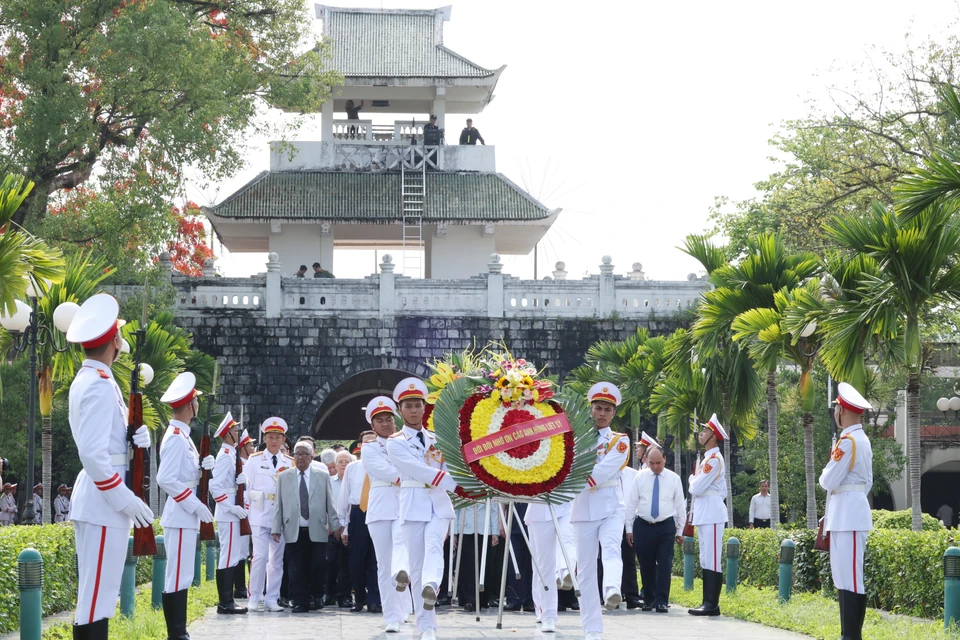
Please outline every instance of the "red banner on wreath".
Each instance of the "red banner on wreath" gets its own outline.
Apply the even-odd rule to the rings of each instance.
[[[556,415],[525,422],[514,425],[465,444],[462,448],[465,461],[471,463],[479,459],[507,451],[520,446],[572,431],[565,415],[561,413]]]

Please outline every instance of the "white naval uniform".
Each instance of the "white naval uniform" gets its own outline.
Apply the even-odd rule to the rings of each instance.
[[[250,505],[249,518],[252,533],[253,555],[250,565],[249,588],[250,608],[255,608],[263,599],[269,604],[275,604],[279,597],[280,585],[283,573],[283,560],[284,540],[282,532],[280,542],[274,542],[271,534],[276,498],[276,478],[279,473],[294,466],[292,459],[281,452],[276,453],[277,462],[274,467],[272,454],[265,450],[251,455],[247,460],[244,466]]]
[[[446,466],[436,444],[435,435],[425,429],[416,430],[404,425],[400,436],[390,438],[387,443],[388,456],[398,471],[401,480],[400,501],[400,513],[401,527],[408,552],[412,593],[418,633],[437,628],[436,611],[423,609],[422,587],[430,584],[438,593],[444,570],[444,540],[455,514],[448,492],[454,492],[458,484],[446,473]],[[423,434],[424,443],[419,442],[418,432]]]
[[[871,489],[873,481],[872,466],[872,444],[858,423],[843,430],[829,461],[819,477],[819,484],[828,492],[825,516],[824,530],[830,532],[830,558],[833,580],[837,589],[865,594],[863,569],[864,553],[868,533],[873,527],[870,507],[866,495]]]
[[[722,573],[721,556],[724,530],[728,515],[725,500],[727,493],[724,469],[724,461],[718,447],[714,447],[706,452],[694,475],[690,476],[688,480],[689,491],[693,499],[693,523],[697,528],[699,543],[699,556],[701,569]]]
[[[0,526],[6,526],[14,523],[17,508],[15,496],[11,493],[9,494],[4,494],[0,499]]]
[[[200,465],[199,454],[190,436],[190,426],[178,420],[172,420],[161,442],[160,463],[157,473],[157,484],[168,496],[161,516],[167,560],[165,574],[164,593],[172,593],[189,588],[194,578],[194,567],[200,520],[195,511],[203,506],[195,492],[200,478]]]
[[[217,456],[209,488],[216,503],[214,518],[217,524],[219,544],[219,551],[218,569],[225,569],[235,566],[246,557],[246,553],[241,549],[239,517],[229,512],[229,508],[236,506],[237,487],[236,482],[236,450],[233,445],[222,443]]]
[[[64,522],[70,520],[70,500],[66,496],[58,495],[54,500],[53,506],[55,517],[55,522]]]
[[[539,504],[529,504],[524,519],[529,535],[533,561],[540,570],[532,573],[532,595],[538,620],[543,621],[550,620],[557,621],[558,594],[556,580],[562,580],[567,571],[558,539],[558,533],[547,505]],[[576,557],[576,547],[570,522],[571,502],[553,507],[560,527],[560,535],[564,536],[564,545],[573,563]],[[544,585],[540,578],[541,573],[548,584]]]
[[[624,501],[621,485],[621,471],[629,458],[629,445],[625,435],[613,432],[608,426],[597,431],[597,451],[596,464],[584,490],[573,501],[571,519],[577,540],[577,573],[581,594],[579,599],[581,624],[585,633],[603,633],[600,601],[597,597],[598,591],[597,558],[599,544],[604,575],[603,595],[605,600],[612,592],[620,593],[623,566],[621,551],[624,522]]]
[[[129,458],[126,422],[127,408],[111,369],[98,361],[86,359],[71,385],[69,395],[69,422],[83,468],[74,484],[72,507],[79,573],[75,624],[84,625],[113,616],[116,610],[123,568],[132,522],[121,510],[139,498],[124,484]]]
[[[390,460],[387,451],[388,439],[378,436],[375,441],[366,443],[361,448],[361,464],[369,479],[369,489],[366,513],[366,524],[374,547],[377,560],[377,576],[385,623],[402,623],[405,617],[404,602],[410,596],[396,591],[396,576],[399,571],[408,571],[408,559],[399,520],[400,474]]]

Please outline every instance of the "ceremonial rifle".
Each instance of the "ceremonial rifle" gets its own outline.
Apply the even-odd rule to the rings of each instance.
[[[215,400],[218,372],[218,365],[215,361],[211,393],[207,401],[206,410],[206,418],[200,443],[199,455],[201,462],[210,454],[211,445],[210,428],[210,418],[212,406]],[[201,475],[197,495],[202,504],[209,508],[209,484],[212,472],[201,468]],[[200,541],[210,541],[216,538],[213,522],[201,522],[199,534]]]
[[[239,531],[241,536],[250,536],[252,533],[248,519],[244,518],[239,521]],[[235,447],[236,451],[236,461],[235,472],[237,477],[243,473],[243,464],[241,456],[241,452],[239,447]],[[244,486],[237,484],[236,505],[241,507],[245,507],[244,502]],[[244,406],[241,404],[241,420],[238,429],[238,444],[239,440],[242,436],[244,413]]]
[[[133,369],[131,374],[130,391],[128,406],[128,417],[127,438],[132,451],[132,459],[126,475],[126,485],[132,490],[136,497],[146,503],[149,495],[150,483],[150,449],[136,446],[133,442],[134,433],[143,425],[143,399],[140,384],[140,372],[142,348],[146,340],[149,291],[149,283],[145,281],[143,293],[143,307],[140,325],[135,333],[136,343]],[[134,527],[133,555],[139,557],[156,555],[157,549],[153,527]]]

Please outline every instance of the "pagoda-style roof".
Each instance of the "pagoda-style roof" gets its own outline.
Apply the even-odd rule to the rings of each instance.
[[[266,170],[218,205],[203,208],[205,212],[214,217],[238,222],[279,221],[331,221],[337,223],[388,224],[401,222],[401,173],[371,172],[308,171],[272,172]],[[453,223],[488,222],[512,224],[527,224],[543,221],[560,212],[548,209],[504,176],[496,173],[463,173],[437,172],[426,174],[427,201],[423,218],[424,223],[449,222]]]
[[[393,10],[342,8],[330,7],[317,4],[316,9],[318,18],[324,21],[323,34],[333,40],[333,66],[347,78],[378,78],[421,77],[450,78],[492,78],[496,72],[482,67],[455,53],[443,45],[443,22],[450,18],[450,7],[431,10]]]

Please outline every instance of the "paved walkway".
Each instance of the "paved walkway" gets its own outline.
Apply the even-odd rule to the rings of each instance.
[[[325,608],[321,611],[294,615],[287,610],[282,613],[254,613],[243,616],[216,615],[215,609],[210,609],[204,618],[192,624],[189,629],[192,640],[272,640],[279,637],[285,640],[366,640],[370,639],[397,640],[414,640],[418,638],[414,625],[405,623],[398,634],[384,634],[381,615]],[[726,617],[706,619],[689,616],[684,609],[674,606],[668,615],[621,610],[604,615],[605,639],[658,640],[798,640],[808,637]],[[571,640],[583,637],[577,612],[560,613],[556,634],[540,634],[534,615],[529,613],[504,613],[503,630],[496,630],[496,612],[482,612],[480,622],[476,622],[475,615],[458,609],[441,608],[438,617],[439,629],[438,640],[497,638],[516,640]]]

